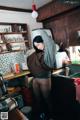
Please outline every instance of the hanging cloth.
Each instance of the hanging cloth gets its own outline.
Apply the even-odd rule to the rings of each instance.
[[[45,47],[44,50],[44,61],[47,66],[51,68],[54,68],[55,60],[56,49],[56,45],[53,39],[48,35],[46,31],[42,30],[40,30],[40,34],[43,39]]]

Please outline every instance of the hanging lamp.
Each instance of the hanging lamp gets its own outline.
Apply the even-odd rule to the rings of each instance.
[[[36,4],[34,2],[34,0],[33,0],[32,5],[32,16],[35,20],[38,16],[38,13],[36,9]]]

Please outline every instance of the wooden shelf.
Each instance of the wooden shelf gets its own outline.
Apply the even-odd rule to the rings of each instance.
[[[1,42],[4,41],[2,42],[4,43],[0,43],[1,48],[0,57],[2,57],[2,53],[3,54],[5,58],[7,53],[7,60],[10,56],[12,52],[12,55],[14,52],[15,58],[12,59],[17,59],[16,56],[17,56],[16,54],[17,52],[21,52],[22,53],[18,55],[21,57],[22,56],[23,58],[24,54],[24,51],[30,47],[30,41],[28,39],[28,31],[27,24],[25,23],[0,23],[0,38]],[[4,79],[8,80],[7,79],[9,80],[17,77],[22,76],[27,74],[27,72],[22,72],[19,74],[14,74],[10,76],[12,77],[7,77]],[[0,69],[3,71],[2,69],[5,69],[5,64],[3,68]],[[7,67],[10,63],[10,60],[9,63],[8,62]],[[7,61],[6,59],[4,63],[6,64],[6,60]],[[10,71],[4,70],[8,72]],[[16,61],[19,62],[19,60]],[[2,63],[1,60],[0,62]],[[21,44],[18,44],[19,43]]]
[[[15,42],[17,41],[13,42],[6,42],[9,43],[21,43],[25,42],[25,43],[30,41],[26,40],[23,40],[25,41],[21,41]],[[1,44],[7,44],[5,43],[0,43]]]
[[[6,44],[4,43],[0,43],[1,44]]]
[[[26,31],[22,31],[20,32],[0,32],[0,34],[8,34],[6,35],[11,34],[26,34],[28,32]]]
[[[18,74],[12,73],[7,74],[2,77],[6,80],[11,80],[15,78],[16,78],[30,74],[30,71],[28,70],[24,71],[22,71],[19,73]]]
[[[23,40],[25,41],[21,41],[15,42],[17,41],[13,42],[6,42],[9,43],[19,43],[30,42],[27,40]]]
[[[23,50],[14,50],[12,51],[5,51],[0,53],[1,54],[5,54],[15,52],[25,51]]]

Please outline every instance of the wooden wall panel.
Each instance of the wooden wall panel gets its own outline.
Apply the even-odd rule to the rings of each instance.
[[[45,19],[45,18],[49,18],[50,17],[52,12],[51,9],[52,4],[50,2],[49,5],[45,5],[45,7],[40,7],[42,8],[38,9],[38,13],[39,15],[37,21],[41,21]]]
[[[63,42],[66,47],[70,45],[80,45],[80,39],[79,41],[77,31],[80,30],[80,9],[78,9],[76,10],[71,12],[63,15],[57,16],[55,19],[54,17],[51,19],[45,20],[43,23],[43,24],[45,28],[49,28],[52,29],[54,36],[56,42],[58,43]]]
[[[79,42],[77,31],[80,30],[80,9],[74,12],[70,15],[68,17],[68,23],[69,33],[70,45],[76,45],[74,44],[79,45],[80,45],[80,40]]]
[[[44,22],[43,23],[44,28],[48,28],[52,29],[52,30],[54,37],[55,40],[59,45],[62,41],[64,44],[64,46],[68,47],[70,45],[80,45],[80,39],[78,39],[77,30],[80,30],[80,6],[76,6],[68,5],[66,7],[66,5],[55,2],[52,2],[39,9],[39,16],[37,20],[40,21]]]
[[[64,46],[68,46],[69,45],[68,40],[68,35],[67,31],[68,33],[67,29],[66,25],[67,27],[67,18],[65,17],[66,18],[62,18],[54,20],[53,20],[46,22],[43,23],[45,28],[49,28],[52,29],[55,41],[57,42],[55,43],[59,43],[58,44],[62,42],[64,43]]]
[[[76,7],[76,6],[68,4],[64,4],[57,2],[51,2],[47,4],[42,7],[41,6],[38,10],[39,15],[37,19],[37,21],[40,21],[38,22],[43,21],[46,19],[54,16],[62,13],[70,10]]]

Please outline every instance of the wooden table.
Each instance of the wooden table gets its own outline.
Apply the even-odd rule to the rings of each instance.
[[[18,74],[14,73],[9,73],[3,76],[3,79],[8,80],[9,80],[23,76],[30,74],[29,70],[25,70],[27,71],[22,71],[19,73]]]

